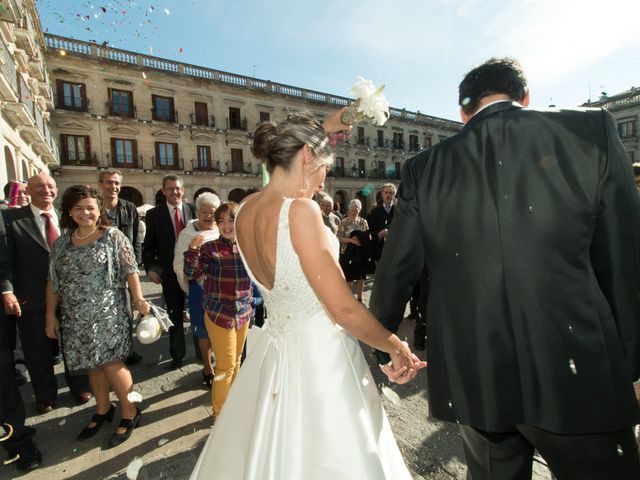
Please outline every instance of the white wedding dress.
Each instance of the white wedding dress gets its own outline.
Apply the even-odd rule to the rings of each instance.
[[[332,320],[308,283],[290,239],[288,214],[292,199],[283,201],[279,216],[274,287],[270,291],[257,282],[247,267],[249,274],[262,292],[269,318],[263,329],[254,329],[245,360],[194,469],[190,479],[250,480],[396,480],[411,479],[396,443],[371,374],[358,342]],[[338,239],[326,228],[337,255]]]

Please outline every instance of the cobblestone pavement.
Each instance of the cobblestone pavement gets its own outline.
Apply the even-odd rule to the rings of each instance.
[[[56,480],[60,479],[87,480],[110,479],[126,479],[126,468],[135,457],[140,458],[143,463],[138,478],[142,480],[155,479],[187,480],[204,443],[211,424],[210,394],[201,383],[201,368],[195,357],[192,343],[187,340],[187,356],[185,366],[179,370],[169,371],[168,339],[164,337],[152,345],[136,345],[136,350],[144,359],[131,367],[136,389],[143,395],[141,423],[127,442],[113,449],[104,448],[119,419],[115,418],[113,424],[105,424],[96,436],[83,442],[76,440],[77,435],[91,417],[95,405],[93,401],[81,406],[76,405],[66,386],[60,364],[55,368],[60,387],[56,409],[45,415],[36,415],[30,383],[20,388],[26,406],[29,424],[37,428],[36,441],[44,456],[43,467],[21,477],[14,466],[0,467],[0,479]],[[422,374],[413,384],[391,387],[401,400],[396,404],[383,394],[382,398],[400,447],[415,480],[465,479],[465,466],[456,426],[445,422],[436,421],[427,417],[426,375]],[[146,297],[161,305],[160,289],[143,278],[143,288]],[[378,384],[388,386],[366,346],[364,350]],[[550,480],[548,472],[538,465],[534,476],[536,480]],[[406,335],[411,340],[412,323],[407,319],[401,327],[400,335]],[[365,293],[365,302],[369,297],[369,281]]]

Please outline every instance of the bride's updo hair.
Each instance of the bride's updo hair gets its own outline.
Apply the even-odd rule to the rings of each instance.
[[[330,164],[333,160],[333,153],[328,141],[327,135],[321,123],[309,113],[304,112],[290,115],[285,120],[278,123],[272,122],[264,122],[259,125],[254,134],[252,152],[256,158],[266,163],[268,172],[272,173],[276,166],[288,171],[293,163],[293,158],[304,145],[308,146],[320,164]]]

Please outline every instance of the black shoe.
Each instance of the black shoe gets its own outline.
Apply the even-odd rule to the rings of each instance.
[[[174,370],[182,368],[183,364],[182,362],[177,361],[173,361],[165,368],[168,370]]]
[[[43,402],[40,402],[36,403],[36,410],[38,414],[45,414],[52,411],[54,407],[55,406],[54,401],[47,401]]]
[[[37,468],[42,464],[42,454],[35,446],[31,440],[17,450],[18,458],[16,462],[17,469],[24,472],[27,472]]]
[[[104,422],[106,421],[110,423],[112,422],[115,411],[115,407],[112,403],[107,413],[103,414],[99,414],[95,413],[92,417],[91,422],[95,423],[94,427],[85,426],[76,439],[81,440],[89,439],[94,436],[98,431]]]
[[[210,388],[211,388],[213,382],[214,376],[213,372],[210,372],[208,375],[203,369],[202,374],[203,380],[203,384]]]
[[[124,362],[127,366],[132,365],[141,361],[143,357],[139,354],[135,352],[132,352],[125,360]]]
[[[140,422],[141,416],[141,412],[136,406],[136,414],[133,419],[121,419],[119,426],[127,429],[123,434],[114,433],[108,443],[109,447],[112,448],[117,446],[125,442],[131,436],[132,430],[138,426]]]

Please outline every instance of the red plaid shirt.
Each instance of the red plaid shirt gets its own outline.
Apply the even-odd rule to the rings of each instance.
[[[251,301],[252,295],[251,282],[238,251],[237,244],[221,237],[215,240],[203,244],[199,250],[188,249],[184,254],[184,274],[189,279],[197,279],[204,274],[204,292],[202,305],[211,320],[218,326],[228,329],[235,328],[239,329],[250,320],[252,313]]]

